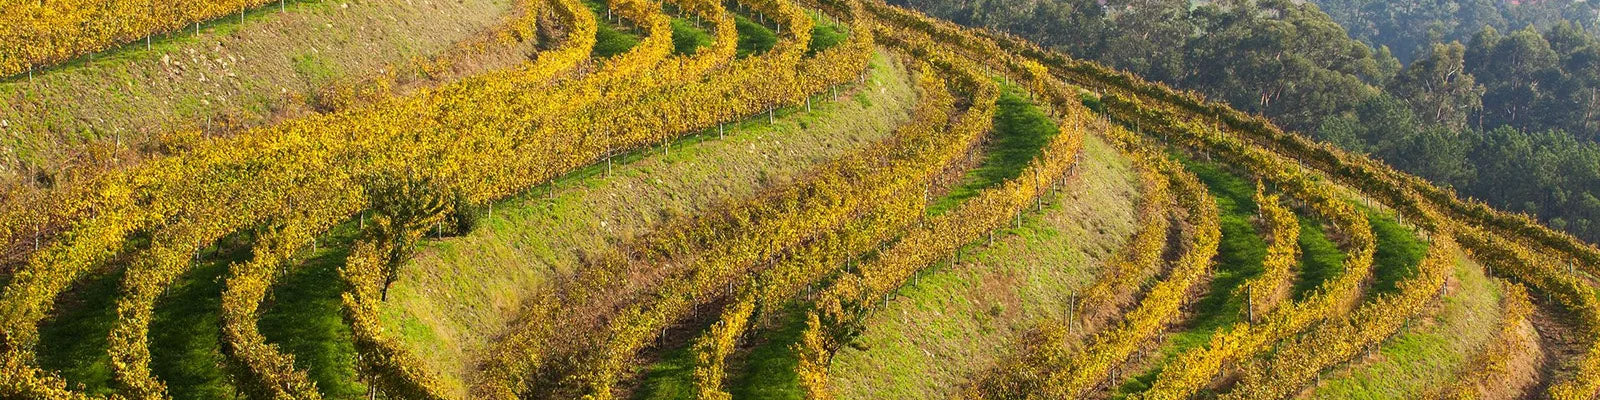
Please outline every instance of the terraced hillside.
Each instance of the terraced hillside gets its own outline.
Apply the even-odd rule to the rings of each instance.
[[[880,398],[1600,398],[1600,249],[1520,216],[1494,210],[1376,162],[1279,129],[1265,119],[1007,36],[962,27],[872,0],[666,0],[357,3],[236,1],[181,3],[54,1],[0,5],[0,68],[9,175],[0,206],[0,398],[67,399]]]

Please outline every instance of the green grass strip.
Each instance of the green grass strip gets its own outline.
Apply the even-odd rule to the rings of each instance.
[[[1299,238],[1301,257],[1298,275],[1292,290],[1292,300],[1303,301],[1327,281],[1343,273],[1343,265],[1346,255],[1327,235],[1321,224],[1309,218],[1302,216],[1300,220],[1301,231]]]
[[[1217,262],[1208,291],[1194,306],[1195,314],[1181,330],[1169,336],[1159,350],[1160,361],[1153,367],[1131,377],[1113,392],[1113,398],[1120,398],[1147,390],[1167,363],[1186,351],[1205,345],[1219,329],[1244,320],[1245,295],[1236,291],[1242,284],[1262,273],[1267,244],[1252,221],[1257,212],[1254,196],[1256,189],[1253,183],[1227,171],[1219,164],[1179,158],[1188,170],[1196,174],[1207,187],[1215,199],[1221,212],[1221,240],[1218,250]]]
[[[605,17],[607,13],[607,4],[594,0],[584,0],[583,3],[595,13],[597,22],[596,41],[591,54],[596,58],[606,58],[626,52],[638,44],[641,38],[626,27]]]
[[[997,102],[991,139],[984,147],[983,158],[978,165],[968,171],[959,184],[944,196],[933,201],[928,210],[929,215],[938,215],[954,208],[985,189],[1018,177],[1030,161],[1040,154],[1044,145],[1059,131],[1054,122],[1044,112],[1029,101],[1021,89],[1013,86],[1006,86]]]
[[[1392,216],[1368,209],[1367,213],[1377,241],[1377,246],[1374,256],[1374,281],[1364,300],[1370,300],[1379,295],[1399,292],[1399,283],[1415,276],[1419,271],[1420,263],[1426,255],[1428,244],[1420,239],[1407,227],[1401,224]]]
[[[693,23],[681,17],[673,17],[670,22],[675,55],[692,56],[701,48],[707,47],[712,44],[712,36],[704,30],[699,28]]]

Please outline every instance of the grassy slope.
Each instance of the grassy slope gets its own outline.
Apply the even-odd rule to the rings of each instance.
[[[785,111],[774,127],[761,118],[730,126],[726,140],[716,140],[716,131],[679,142],[663,157],[660,148],[632,156],[608,178],[603,164],[559,180],[555,199],[547,199],[548,188],[534,189],[533,195],[500,203],[484,227],[464,237],[432,242],[390,291],[390,300],[384,307],[385,320],[427,361],[459,378],[492,335],[509,325],[524,301],[552,277],[569,275],[584,256],[606,251],[617,243],[639,235],[670,216],[696,213],[720,201],[751,196],[761,187],[792,180],[806,169],[881,138],[906,119],[914,97],[905,71],[887,57],[876,58],[869,82],[851,101],[819,102],[812,113]]]
[[[456,42],[498,22],[513,6],[512,0],[472,0],[437,2],[342,2],[293,0],[284,15],[276,7],[251,13],[243,25],[235,16],[204,25],[199,36],[191,28],[154,40],[149,51],[142,42],[96,56],[94,61],[80,60],[35,75],[31,83],[25,75],[0,83],[0,114],[9,126],[0,130],[0,161],[15,157],[52,164],[93,143],[106,145],[120,139],[127,150],[174,129],[198,127],[229,113],[244,124],[256,125],[335,79],[373,74],[386,66],[437,53]]]
[[[1476,350],[1490,339],[1496,328],[1494,324],[1499,320],[1501,289],[1484,275],[1482,267],[1461,254],[1453,275],[1454,281],[1449,293],[1431,314],[1414,322],[1410,329],[1384,343],[1372,357],[1364,359],[1350,367],[1326,374],[1321,385],[1301,397],[1321,399],[1379,398],[1417,398],[1431,389],[1450,383]]]
[[[1121,384],[1113,394],[1117,396],[1145,391],[1159,374],[1163,365],[1184,352],[1206,344],[1217,331],[1245,319],[1244,308],[1245,295],[1235,290],[1247,280],[1256,277],[1261,273],[1267,245],[1253,221],[1257,213],[1257,206],[1254,201],[1255,187],[1253,183],[1227,171],[1220,164],[1186,161],[1186,168],[1197,175],[1206,185],[1218,204],[1221,214],[1221,240],[1211,281],[1206,293],[1194,306],[1195,313],[1175,332],[1167,337],[1159,349],[1155,365]]]
[[[1085,142],[1085,157],[1076,179],[1069,182],[1042,213],[1029,213],[1020,229],[1009,230],[992,245],[966,251],[962,263],[952,267],[943,267],[900,291],[900,296],[867,320],[867,332],[858,339],[865,351],[847,347],[836,356],[831,367],[834,390],[841,398],[862,399],[905,398],[944,398],[960,387],[972,373],[991,366],[1009,339],[1039,317],[1064,315],[1070,293],[1089,284],[1101,264],[1134,230],[1133,206],[1137,182],[1126,160],[1096,136]]]

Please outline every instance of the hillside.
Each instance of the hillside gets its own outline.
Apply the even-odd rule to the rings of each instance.
[[[171,4],[85,0],[0,5],[0,119],[8,149],[0,214],[0,399],[462,399],[1385,398],[1600,399],[1600,248],[1528,216],[1499,210],[1376,160],[1280,127],[1269,119],[1002,33],[954,24],[876,0],[544,0],[372,3],[239,1]]]

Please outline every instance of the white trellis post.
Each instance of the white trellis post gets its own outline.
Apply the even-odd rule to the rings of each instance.
[[[1067,327],[1069,335],[1073,333],[1073,327],[1076,317],[1075,313],[1076,311],[1076,293],[1074,291],[1069,294],[1069,306],[1067,323]]]

